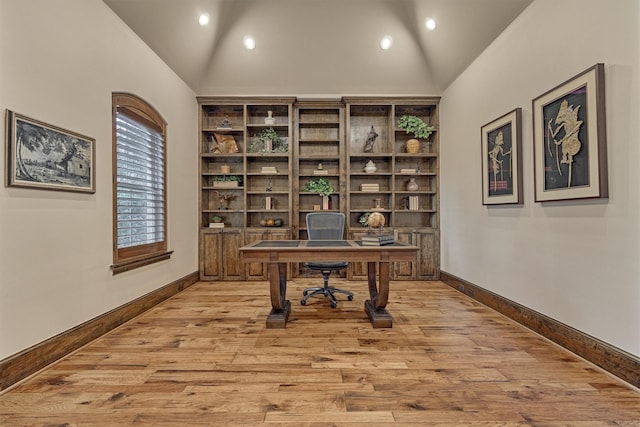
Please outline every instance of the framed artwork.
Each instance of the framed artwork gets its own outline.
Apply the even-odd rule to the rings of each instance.
[[[523,199],[521,142],[522,138],[521,123],[522,111],[520,107],[484,125],[481,129],[482,153],[482,186],[483,194],[482,201],[483,205],[510,204],[521,204]]]
[[[11,111],[6,110],[6,135],[5,142],[6,146],[5,185],[10,186],[91,193],[95,193],[95,139],[36,120]]]
[[[535,202],[588,198],[608,198],[605,104],[604,77],[604,65],[599,63],[533,100]]]

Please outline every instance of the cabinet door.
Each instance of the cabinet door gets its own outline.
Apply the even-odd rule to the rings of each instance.
[[[420,248],[418,255],[418,260],[416,268],[416,278],[422,280],[439,280],[439,236],[435,230],[419,230],[414,233],[415,242],[414,244]]]
[[[245,274],[247,280],[267,280],[267,272],[266,264],[262,263],[246,263],[245,266]],[[260,229],[247,229],[245,233],[246,245],[260,240],[267,240],[267,234],[266,230]]]
[[[401,262],[394,262],[392,278],[395,280],[415,280],[416,276],[417,265],[417,261],[405,261]],[[416,232],[410,229],[406,230],[401,229],[396,231],[395,236],[396,240],[402,243],[411,244],[416,245]],[[416,259],[420,259],[418,255]]]
[[[222,234],[222,244],[221,248],[222,262],[222,280],[243,280],[243,269],[238,255],[239,253],[239,249],[243,243],[243,234],[241,229],[225,229]]]
[[[206,281],[211,280],[217,280],[221,279],[222,273],[222,264],[221,260],[222,252],[222,230],[216,230],[202,229],[200,235],[200,269],[200,280]]]

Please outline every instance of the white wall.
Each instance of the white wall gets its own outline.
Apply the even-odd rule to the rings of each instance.
[[[636,355],[640,355],[640,319],[639,180],[638,175],[640,124],[639,2],[635,0],[536,0],[443,94],[441,106],[441,172],[442,270],[490,290]],[[605,63],[608,155],[609,199],[539,203],[534,202],[532,131],[532,99],[599,62]],[[517,107],[523,107],[523,157],[524,205],[484,207],[481,196],[480,127]]]
[[[0,109],[7,109],[92,137],[96,139],[96,193],[91,195],[75,193],[0,187],[0,359],[66,330],[197,270],[197,167],[197,106],[194,94],[101,0],[0,0]],[[169,248],[175,251],[170,260],[114,276],[109,269],[112,262],[111,94],[114,90],[135,93],[156,107],[168,123],[168,181]]]

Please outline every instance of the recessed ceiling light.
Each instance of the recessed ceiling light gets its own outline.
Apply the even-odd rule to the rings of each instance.
[[[436,21],[432,18],[426,18],[425,23],[426,28],[431,31],[435,30],[437,26]]]
[[[245,36],[243,39],[243,43],[245,47],[245,48],[250,50],[254,49],[256,44],[254,38],[250,36]]]
[[[200,26],[205,26],[209,24],[210,18],[209,14],[205,13],[204,13],[199,16],[199,20],[198,21]]]
[[[387,50],[390,49],[393,43],[393,41],[392,37],[387,35],[382,38],[380,42],[380,46],[383,50]]]

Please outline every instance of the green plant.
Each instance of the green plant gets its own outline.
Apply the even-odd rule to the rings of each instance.
[[[433,126],[428,126],[423,120],[418,117],[411,115],[404,115],[400,117],[398,123],[398,127],[405,130],[407,134],[408,133],[413,133],[416,139],[427,139],[436,128]]]
[[[243,181],[243,177],[239,175],[217,175],[213,177],[213,181],[219,182],[223,182],[236,181],[241,185]]]
[[[255,140],[249,145],[248,152],[252,153],[261,152],[288,152],[288,143],[286,139],[279,136],[275,130],[271,127],[264,129],[257,134],[257,143]],[[269,140],[271,141],[271,150],[265,150],[265,141]],[[262,144],[258,144],[259,141]]]
[[[211,222],[221,222],[223,219],[223,217],[218,215],[213,215],[211,218]]]
[[[309,181],[306,183],[303,189],[304,192],[315,192],[323,196],[327,196],[336,191],[330,181],[326,178],[318,178]]]
[[[262,142],[264,142],[267,140],[271,140],[273,145],[275,146],[279,143],[281,142],[281,138],[277,133],[272,127],[271,127],[263,129],[258,135],[258,139]]]

